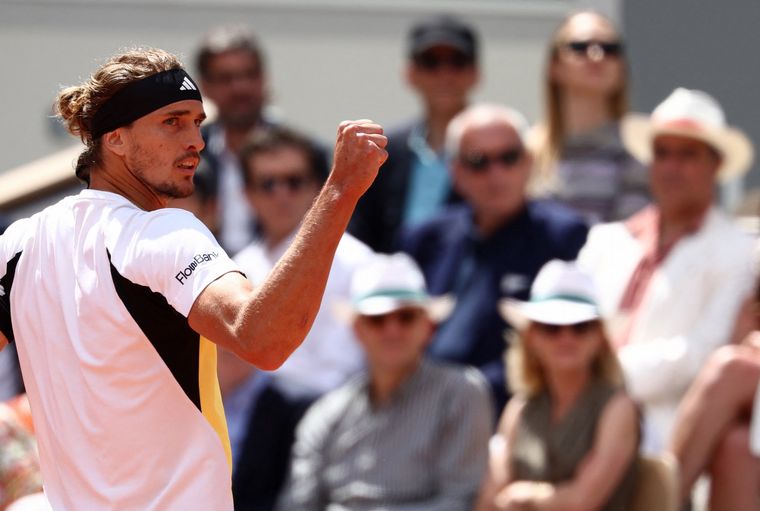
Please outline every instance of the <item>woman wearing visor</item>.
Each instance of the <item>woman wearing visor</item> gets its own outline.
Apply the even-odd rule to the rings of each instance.
[[[553,259],[542,268],[533,284],[530,301],[503,300],[500,311],[515,329],[515,337],[508,352],[508,379],[514,395],[503,413],[497,434],[492,440],[489,472],[482,486],[476,510],[481,511],[585,509],[610,511],[627,509],[634,490],[636,459],[639,441],[639,418],[636,406],[624,390],[622,372],[611,347],[598,312],[591,279],[573,264]]]

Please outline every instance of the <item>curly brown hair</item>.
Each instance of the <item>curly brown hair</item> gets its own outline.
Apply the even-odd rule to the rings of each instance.
[[[76,166],[76,176],[88,184],[91,167],[101,164],[100,138],[92,139],[92,123],[95,113],[115,94],[127,85],[157,73],[174,69],[183,69],[182,63],[177,56],[158,48],[132,48],[113,56],[97,69],[90,78],[80,85],[67,87],[60,91],[56,98],[54,106],[55,113],[63,122],[68,131],[82,140],[86,148],[79,157]]]

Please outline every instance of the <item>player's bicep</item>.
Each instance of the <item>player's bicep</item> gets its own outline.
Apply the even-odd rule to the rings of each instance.
[[[229,271],[210,283],[198,296],[194,302],[187,317],[191,327],[202,336],[240,355],[241,351],[239,333],[245,324],[245,304],[249,301],[254,290],[249,280],[239,272]]]

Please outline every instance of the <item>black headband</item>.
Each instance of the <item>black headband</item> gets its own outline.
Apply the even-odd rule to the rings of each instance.
[[[104,134],[126,125],[162,107],[175,102],[186,100],[203,100],[196,84],[183,69],[173,69],[154,74],[129,84],[120,90],[104,103],[95,114],[92,121],[91,132],[93,141]]]

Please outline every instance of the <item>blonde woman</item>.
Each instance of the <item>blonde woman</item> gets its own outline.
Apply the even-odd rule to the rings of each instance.
[[[532,185],[534,194],[551,196],[583,213],[590,222],[619,220],[628,217],[646,204],[649,196],[645,169],[623,148],[619,134],[619,121],[628,109],[627,99],[628,79],[623,44],[619,34],[610,20],[595,12],[583,11],[568,16],[553,35],[548,52],[545,74],[544,120],[531,133],[530,144],[536,155],[536,168]]]
[[[639,441],[639,420],[636,406],[623,389],[621,370],[609,343],[597,310],[591,280],[571,263],[552,260],[541,269],[533,285],[529,302],[503,301],[501,311],[516,330],[516,338],[508,354],[508,379],[514,393],[502,416],[497,434],[492,441],[489,473],[483,483],[476,507],[476,511],[557,510],[611,511],[627,509],[634,487],[635,460]]]

